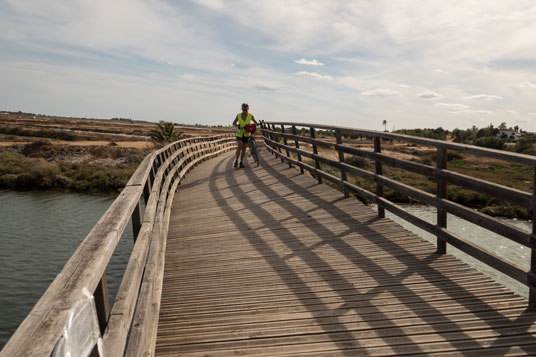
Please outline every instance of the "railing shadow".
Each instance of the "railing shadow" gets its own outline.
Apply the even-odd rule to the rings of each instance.
[[[342,198],[336,200],[315,196],[311,191],[317,184],[311,180],[305,186],[292,179],[300,174],[284,164],[278,164],[275,168],[261,159],[261,170],[246,169],[239,171],[233,169],[231,160],[218,162],[213,170],[209,189],[225,215],[241,230],[246,231],[245,236],[300,301],[305,291],[308,298],[302,302],[334,344],[347,356],[355,355],[355,349],[365,348],[364,340],[357,339],[355,332],[342,321],[342,317],[353,311],[374,330],[374,334],[392,348],[394,354],[402,354],[412,350],[414,354],[425,353],[414,339],[415,334],[410,335],[406,332],[412,326],[400,326],[376,306],[381,299],[387,306],[389,298],[405,303],[406,311],[398,315],[412,317],[422,325],[429,326],[455,348],[459,347],[465,350],[478,350],[484,347],[459,323],[451,320],[440,310],[462,305],[477,319],[493,320],[492,330],[496,332],[495,340],[488,348],[500,345],[499,341],[503,337],[523,334],[536,320],[535,314],[526,312],[513,321],[501,314],[480,297],[434,266],[441,256],[429,251],[423,258],[423,250],[408,251],[373,227],[380,220],[369,216],[364,220],[350,215],[336,205]],[[222,179],[222,169],[224,178],[235,199],[242,203],[252,213],[275,235],[283,238],[279,240],[291,253],[281,258],[269,243],[242,218],[243,208],[239,210],[228,204],[228,200],[219,191],[214,178]],[[340,307],[330,312],[331,323],[325,324],[325,311],[330,309],[289,264],[289,260],[294,257],[299,258],[336,292],[341,302]],[[293,219],[306,222],[319,242],[309,247],[270,212],[250,197],[257,191],[277,204],[277,210],[286,210]],[[314,250],[327,247],[346,259],[356,264],[356,270],[368,275],[376,282],[368,289],[357,287]],[[448,297],[440,309],[421,297],[403,282],[411,276],[418,276],[430,282],[434,288],[444,293]],[[398,272],[385,268],[365,255],[359,248],[345,241],[345,236],[358,233],[367,242],[367,246],[382,249],[394,264],[403,268]],[[320,210],[349,229],[335,234],[310,213],[316,210]],[[243,172],[255,186],[256,191],[246,191],[237,178]],[[303,209],[292,200],[297,194],[313,208]],[[274,190],[268,181],[283,185],[284,190]],[[536,344],[536,339],[531,334],[527,339]],[[370,334],[364,334],[363,339],[372,338]],[[381,285],[390,280],[391,284]]]

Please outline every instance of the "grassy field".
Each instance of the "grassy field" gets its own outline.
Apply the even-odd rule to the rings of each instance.
[[[530,167],[514,163],[455,152],[449,152],[447,168],[452,171],[469,176],[516,189],[532,194],[534,169]],[[468,207],[475,208],[489,215],[513,218],[531,219],[531,215],[528,210],[497,200],[493,197],[454,185],[448,185],[448,199]],[[382,153],[401,159],[432,166],[436,166],[436,149],[432,147],[419,147],[409,143],[383,141],[382,146]],[[435,194],[438,186],[434,180],[416,173],[383,165],[383,175],[413,187],[429,193]],[[345,154],[345,161],[370,172],[375,172],[374,162],[370,160]],[[384,188],[384,196],[393,202],[402,203],[419,203],[414,200],[397,192]],[[371,192],[376,192],[376,183],[349,174],[349,181]],[[344,139],[345,144],[371,151],[373,150],[373,144],[371,140],[363,139]],[[320,155],[338,161],[338,153],[332,150],[319,148]],[[322,169],[340,178],[340,170],[321,164]],[[302,144],[300,148],[312,152],[312,146]],[[309,165],[314,166],[314,161],[305,159]],[[325,137],[321,140],[334,141],[331,137]]]
[[[0,188],[20,190],[50,190],[92,193],[119,193],[139,164],[147,154],[161,146],[151,141],[149,135],[155,127],[155,123],[124,120],[107,120],[42,116],[20,113],[0,113]],[[215,128],[191,126],[177,126],[183,132],[185,137],[213,135],[229,132],[230,128]]]
[[[0,188],[23,190],[56,190],[95,193],[117,193],[122,189],[138,165],[147,154],[158,147],[150,140],[149,132],[156,127],[154,123],[124,120],[107,120],[54,117],[20,113],[0,113]],[[533,169],[522,165],[470,155],[449,152],[448,169],[466,175],[531,193],[533,189]],[[461,204],[478,209],[488,214],[509,217],[530,218],[527,210],[500,202],[490,197],[457,186],[449,185],[448,198]],[[436,148],[418,146],[414,144],[397,142],[382,142],[382,152],[401,159],[435,166]],[[384,166],[384,174],[388,177],[430,193],[436,193],[436,182],[415,173]],[[230,132],[230,128],[190,126],[177,126],[188,137],[215,135]],[[346,156],[346,160],[357,166],[373,172],[375,164],[367,159]],[[366,138],[350,139],[346,138],[344,143],[367,150],[372,150],[372,142]],[[361,178],[349,176],[351,181],[374,193],[377,185]],[[409,198],[388,189],[384,192],[386,197],[396,202],[414,202]],[[338,160],[337,152],[321,149],[321,154]],[[338,170],[324,168],[338,176]],[[313,151],[310,146],[302,145],[302,149]],[[327,136],[322,139],[334,142],[334,138]]]

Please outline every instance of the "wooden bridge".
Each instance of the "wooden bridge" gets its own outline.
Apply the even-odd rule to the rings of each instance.
[[[536,168],[534,157],[426,139],[346,128],[290,123],[264,123],[262,131],[265,144],[259,167],[233,168],[235,138],[226,136],[182,140],[148,156],[130,180],[126,188],[93,229],[1,352],[1,356],[97,355],[106,356],[232,356],[236,355],[293,356],[419,355],[536,355],[536,299],[534,284],[534,256],[528,270],[458,236],[447,230],[447,211],[533,249],[534,232],[526,232],[446,199],[447,185],[459,185],[535,211],[535,195],[455,173],[447,169],[447,152],[452,150],[513,161]],[[111,306],[108,295],[105,270],[116,245],[130,220],[136,239],[120,288]],[[445,252],[448,243],[529,286],[529,302]],[[382,153],[382,140],[396,140],[437,148],[436,166],[406,161]],[[387,188],[437,207],[437,222],[428,222],[414,216],[383,197]],[[382,173],[385,165],[422,174],[437,181],[437,193],[431,194],[393,180]],[[435,246],[383,216],[386,209],[439,237]],[[368,136],[374,143],[369,150],[343,143],[350,134]],[[349,154],[372,161],[373,171],[353,166]],[[376,186],[374,193],[356,185],[355,176],[371,180]],[[352,194],[377,203],[377,211],[357,201]],[[333,133],[333,139],[318,137],[318,129]]]

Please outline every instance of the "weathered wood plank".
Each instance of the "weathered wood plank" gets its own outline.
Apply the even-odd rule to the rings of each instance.
[[[156,355],[215,356],[250,355],[330,355],[442,353],[518,354],[529,353],[536,348],[536,314],[525,311],[526,301],[449,255],[436,255],[434,246],[385,218],[379,220],[374,211],[311,178],[266,155],[262,156],[260,167],[237,170],[232,167],[232,154],[198,165],[185,179],[176,193],[169,225],[156,347]]]

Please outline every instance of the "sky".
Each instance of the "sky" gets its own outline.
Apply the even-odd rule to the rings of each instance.
[[[161,120],[187,124],[230,125],[244,101],[250,104],[250,112],[259,120],[326,124],[376,130],[389,129],[429,128],[462,129],[505,124],[536,132],[536,0],[445,1],[441,0],[354,1],[336,0],[181,0],[0,0],[0,110],[29,112],[50,115],[97,118],[119,117],[157,122]]]

